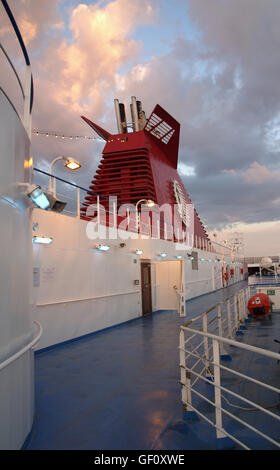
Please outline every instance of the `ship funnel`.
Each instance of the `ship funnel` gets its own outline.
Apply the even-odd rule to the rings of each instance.
[[[145,113],[142,109],[142,105],[141,101],[136,100],[136,96],[132,96],[131,99],[131,106],[130,104],[132,121],[133,130],[135,131],[139,131],[144,129],[146,122],[146,118]]]
[[[127,131],[127,123],[126,118],[125,107],[123,103],[119,103],[119,100],[117,99],[114,100],[116,117],[117,122],[118,132],[119,134],[128,132]]]

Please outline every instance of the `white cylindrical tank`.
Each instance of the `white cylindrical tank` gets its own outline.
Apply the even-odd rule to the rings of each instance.
[[[267,268],[273,265],[273,263],[271,259],[272,258],[266,257],[264,257],[262,258],[260,263],[261,267],[266,268]]]

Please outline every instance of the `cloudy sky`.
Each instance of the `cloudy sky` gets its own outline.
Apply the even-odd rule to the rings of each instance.
[[[221,237],[231,237],[230,232],[241,232],[244,237],[246,254],[267,255],[280,254],[279,236],[280,232],[280,85],[280,1],[276,0],[84,0],[8,0],[22,32],[31,60],[35,86],[35,99],[33,117],[33,128],[61,134],[93,136],[94,134],[79,117],[83,114],[116,134],[113,101],[116,97],[129,104],[131,94],[142,100],[143,107],[148,115],[157,103],[163,106],[181,123],[180,172],[186,187],[208,231],[219,230]],[[33,134],[32,153],[36,166],[48,171],[50,160],[61,154],[78,159],[83,166],[79,173],[66,175],[62,165],[56,167],[56,173],[88,187],[101,155],[103,143],[99,141],[60,139]],[[10,33],[10,27],[1,10],[0,39],[20,69],[21,63],[20,54]],[[16,84],[11,76],[5,83],[21,107]],[[5,64],[2,56],[0,66],[4,70]]]

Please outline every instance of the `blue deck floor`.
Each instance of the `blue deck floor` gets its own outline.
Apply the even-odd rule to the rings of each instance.
[[[180,374],[178,345],[179,325],[186,321],[174,312],[164,311],[80,339],[36,354],[35,359],[36,412],[32,431],[24,446],[25,449],[47,449],[150,450],[217,449],[214,428],[202,421],[191,423],[183,423],[179,380]],[[243,282],[225,289],[187,301],[188,317],[197,314],[242,287]],[[252,328],[245,334],[259,336],[260,342],[259,346],[264,346],[264,336],[269,334],[267,329],[261,338],[256,328]],[[275,342],[271,349],[277,351],[277,346]]]

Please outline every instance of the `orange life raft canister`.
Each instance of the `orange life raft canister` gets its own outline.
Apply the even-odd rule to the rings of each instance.
[[[256,317],[263,317],[269,312],[270,308],[270,301],[268,295],[262,293],[258,293],[251,297],[248,302],[248,309],[251,315],[255,316]]]

